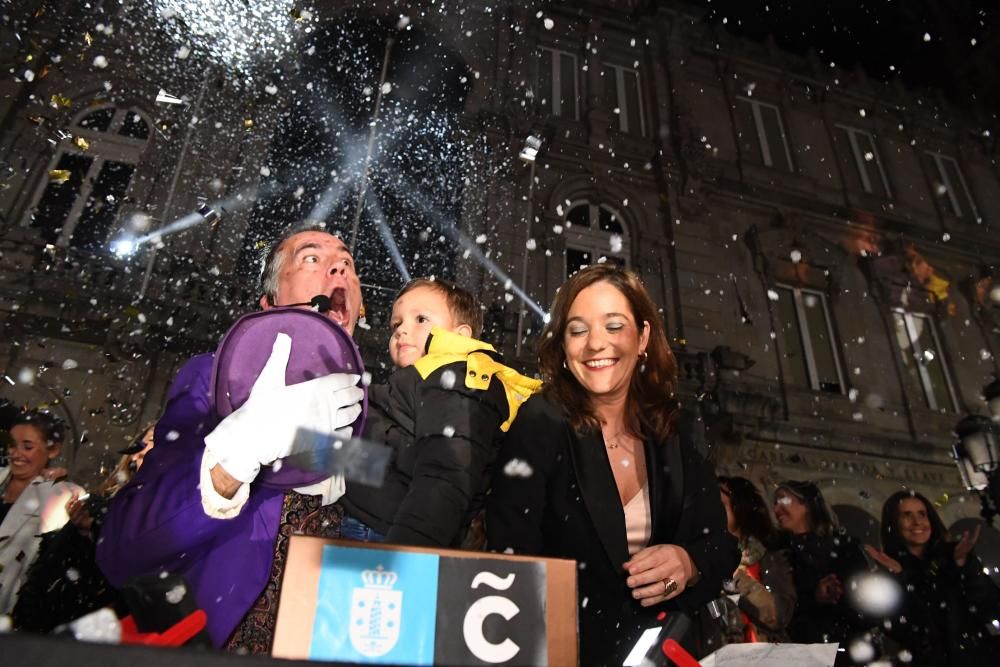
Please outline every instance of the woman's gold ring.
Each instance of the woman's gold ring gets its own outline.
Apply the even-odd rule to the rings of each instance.
[[[668,596],[677,590],[678,586],[677,582],[670,578],[666,578],[662,582],[664,586],[664,590],[663,595]]]

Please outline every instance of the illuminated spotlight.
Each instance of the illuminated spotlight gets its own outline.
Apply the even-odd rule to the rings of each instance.
[[[526,163],[534,162],[542,145],[542,139],[535,135],[529,135],[525,141],[525,145],[521,150],[519,154],[519,158]]]
[[[137,248],[138,244],[135,239],[126,237],[115,240],[111,244],[111,251],[117,256],[121,258],[127,257],[133,254]]]

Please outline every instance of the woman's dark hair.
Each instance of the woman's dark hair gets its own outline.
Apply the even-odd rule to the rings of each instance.
[[[836,516],[825,500],[818,486],[812,482],[804,481],[788,480],[778,485],[775,492],[784,491],[795,497],[805,505],[808,511],[810,531],[822,537],[828,537],[838,533],[840,529]]]
[[[718,479],[722,492],[729,496],[734,517],[737,528],[744,538],[752,537],[756,539],[768,548],[774,547],[777,542],[777,532],[769,511],[766,501],[755,485],[748,479],[736,476],[719,476]]]
[[[13,419],[10,428],[20,425],[27,425],[36,428],[50,447],[56,444],[62,444],[65,436],[65,424],[61,420],[50,412],[43,410],[32,410],[21,413]]]
[[[545,383],[543,392],[564,409],[573,427],[579,431],[600,428],[600,423],[587,392],[565,366],[566,357],[563,342],[570,308],[581,291],[595,283],[607,282],[621,292],[629,302],[636,325],[648,322],[650,329],[645,359],[635,367],[625,404],[625,426],[635,434],[642,434],[642,426],[646,424],[658,440],[665,441],[669,438],[678,406],[674,393],[677,379],[677,365],[666,339],[664,328],[656,307],[636,274],[608,263],[584,268],[568,279],[560,288],[551,309],[550,320],[543,331],[538,353],[539,367]]]
[[[918,492],[911,490],[903,490],[895,493],[887,499],[882,508],[881,538],[883,549],[888,555],[896,557],[910,553],[906,544],[900,535],[898,530],[899,506],[904,499],[915,498],[923,502],[931,529],[931,535],[927,544],[927,548],[933,548],[938,544],[947,540],[947,530],[937,511],[929,500]]]

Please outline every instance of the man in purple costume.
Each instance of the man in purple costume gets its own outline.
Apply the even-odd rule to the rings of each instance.
[[[207,611],[209,635],[215,645],[267,653],[273,631],[278,583],[291,530],[319,534],[332,523],[338,526],[343,511],[332,503],[344,493],[344,480],[338,477],[289,492],[252,483],[261,467],[287,455],[296,429],[304,427],[342,436],[361,412],[357,375],[334,374],[285,388],[283,377],[291,342],[281,334],[247,404],[220,421],[215,417],[209,393],[214,354],[194,356],[179,371],[169,391],[164,413],[156,426],[154,446],[133,482],[119,493],[112,504],[97,545],[98,563],[110,581],[120,587],[136,576],[167,572],[184,575],[199,608]],[[319,294],[330,298],[328,317],[352,334],[361,310],[361,290],[350,252],[339,238],[322,230],[312,229],[287,234],[273,243],[262,274],[261,308],[303,304]],[[267,374],[281,379],[265,388],[262,381]]]

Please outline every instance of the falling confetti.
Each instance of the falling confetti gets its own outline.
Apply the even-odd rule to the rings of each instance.
[[[312,14],[305,10],[289,9],[289,2],[284,0],[257,0],[250,5],[244,0],[149,0],[164,31],[182,45],[194,42],[218,63],[234,70],[248,73],[254,63],[262,59],[277,60],[289,52],[297,36],[308,24]]]
[[[59,184],[65,184],[71,177],[71,173],[69,170],[59,169],[49,170],[48,174],[50,181]]]

